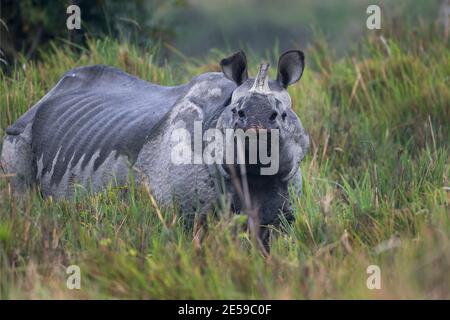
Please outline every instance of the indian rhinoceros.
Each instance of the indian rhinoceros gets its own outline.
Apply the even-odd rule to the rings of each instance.
[[[246,55],[242,51],[220,61],[222,72],[208,72],[195,77],[188,83],[176,86],[163,86],[145,81],[112,67],[100,65],[76,68],[67,72],[50,92],[6,130],[2,151],[1,162],[4,172],[13,175],[12,184],[18,193],[36,184],[43,195],[64,198],[71,198],[77,185],[94,192],[100,191],[110,184],[118,186],[127,185],[131,173],[134,181],[146,183],[156,199],[162,204],[178,203],[185,214],[209,212],[223,195],[228,195],[234,212],[241,212],[245,209],[242,193],[247,192],[253,207],[257,208],[260,225],[276,224],[281,213],[287,217],[291,214],[290,190],[297,194],[301,192],[301,175],[299,166],[308,148],[309,138],[293,110],[287,87],[301,79],[304,67],[304,54],[297,50],[290,50],[280,55],[276,80],[268,80],[268,64],[261,64],[257,78],[248,78]],[[177,163],[171,160],[171,148],[176,144],[173,138],[175,130],[184,129],[193,136],[195,123],[200,123],[202,133],[212,128],[222,131],[226,129],[259,130],[269,129],[278,131],[279,168],[274,174],[262,175],[252,164],[235,166],[217,163],[209,164],[195,162]]]

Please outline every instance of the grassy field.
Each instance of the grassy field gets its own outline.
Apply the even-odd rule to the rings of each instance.
[[[234,216],[226,212],[208,221],[208,230],[195,235],[184,227],[174,209],[156,207],[151,196],[140,186],[132,187],[125,200],[114,189],[86,199],[59,202],[41,198],[35,190],[20,199],[12,199],[6,177],[0,175],[0,299],[81,298],[177,298],[286,299],[354,298],[372,299],[450,298],[450,193],[449,184],[450,98],[450,51],[448,42],[436,29],[422,26],[408,31],[384,32],[384,39],[375,34],[365,39],[350,55],[338,59],[323,41],[318,40],[306,50],[307,66],[302,81],[289,89],[296,111],[311,136],[311,149],[303,163],[304,194],[295,200],[298,204],[295,223],[274,229],[270,257],[262,256],[243,227],[246,216]],[[155,65],[151,49],[144,53],[129,45],[110,40],[91,40],[88,49],[80,49],[60,42],[50,51],[42,53],[40,62],[21,61],[12,75],[0,74],[0,133],[47,92],[64,72],[76,66],[100,63],[113,65],[147,80],[164,84],[178,84],[199,73],[218,69],[218,61],[225,53],[213,53],[207,61],[186,61],[181,65]],[[66,267],[73,264],[81,267],[81,290],[69,290],[66,286]],[[381,272],[381,290],[369,290],[366,285],[368,265],[379,265]],[[250,57],[253,75],[260,57]],[[274,62],[279,53],[275,49],[267,58]]]

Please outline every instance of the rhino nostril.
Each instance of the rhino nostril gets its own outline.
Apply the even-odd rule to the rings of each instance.
[[[270,117],[270,120],[273,121],[275,120],[278,115],[278,113],[277,112],[273,112]]]
[[[287,115],[285,111],[282,115],[282,120],[285,120]]]
[[[238,114],[240,118],[244,118],[245,116],[245,112],[243,110],[239,110],[238,113]]]

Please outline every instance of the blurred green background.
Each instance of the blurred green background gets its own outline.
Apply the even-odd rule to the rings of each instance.
[[[39,51],[46,49],[51,41],[69,41],[77,46],[85,47],[87,38],[108,36],[147,48],[158,44],[161,59],[185,58],[203,58],[214,48],[224,51],[232,51],[242,48],[261,55],[275,46],[281,50],[292,47],[305,48],[313,36],[322,35],[338,54],[346,53],[366,33],[371,31],[366,28],[366,9],[369,4],[378,4],[382,9],[382,23],[405,25],[420,23],[420,20],[436,20],[443,0],[424,1],[420,0],[345,0],[335,1],[325,0],[281,1],[263,0],[132,0],[127,1],[107,0],[81,0],[75,1],[43,0],[1,0],[0,13],[1,20],[0,27],[1,58],[3,67],[13,65],[19,53],[24,54],[27,59],[39,57]],[[65,22],[68,16],[65,9],[71,4],[77,4],[81,9],[82,29],[73,31],[67,30]]]

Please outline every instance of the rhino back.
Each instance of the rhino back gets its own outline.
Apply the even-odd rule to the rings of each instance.
[[[114,68],[105,66],[93,66],[75,69],[66,73],[54,89],[40,102],[33,115],[32,138],[32,148],[37,164],[37,172],[38,178],[46,177],[47,187],[58,186],[68,174],[73,178],[78,179],[87,178],[79,176],[81,171],[88,177],[103,164],[107,164],[108,170],[112,169],[108,162],[121,157],[122,161],[134,162],[146,138],[151,132],[153,128],[164,116],[178,98],[186,89],[186,85],[175,87],[164,87],[146,82]],[[89,164],[89,171],[85,170]]]

